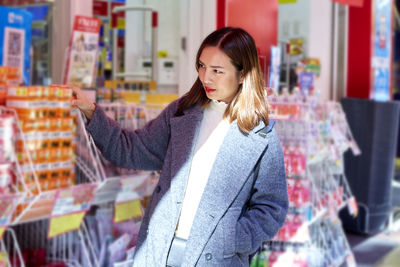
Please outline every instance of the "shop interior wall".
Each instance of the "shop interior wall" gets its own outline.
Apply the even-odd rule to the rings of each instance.
[[[151,50],[150,43],[146,43],[145,37],[144,20],[145,19],[144,12],[140,11],[127,11],[125,18],[125,51],[124,62],[125,72],[136,72],[140,70],[138,66],[140,57],[146,57],[151,58]],[[145,1],[141,0],[127,0],[125,5],[143,5]],[[149,51],[144,51],[147,46]],[[129,80],[133,77],[125,77]],[[151,29],[146,29],[149,31]]]
[[[201,1],[195,0],[165,0],[161,1],[155,0],[126,0],[126,5],[149,5],[155,8],[158,12],[158,50],[166,50],[169,57],[178,58],[179,71],[178,75],[179,79],[177,92],[180,96],[188,91],[197,77],[197,73],[195,67],[195,57],[202,40],[211,32],[216,29],[216,0],[205,0]],[[92,0],[72,0],[68,1],[60,0],[54,0],[54,18],[53,22],[52,49],[52,83],[62,83],[63,64],[65,52],[68,46],[73,23],[73,19],[75,15],[81,15],[92,16]],[[151,52],[151,22],[150,13],[146,15],[142,12],[130,11],[134,13],[126,16],[125,51],[125,72],[138,71],[138,60],[142,57],[149,57]]]
[[[125,58],[125,72],[133,72],[140,71],[140,62],[142,58],[151,59],[152,45],[152,37],[151,12],[135,11],[129,11],[126,13]],[[155,9],[158,13],[158,33],[157,50],[162,50],[167,51],[169,58],[178,58],[180,42],[179,37],[179,15],[180,6],[179,1],[173,0],[165,0],[161,1],[157,0],[126,0],[126,5],[149,6]]]
[[[333,41],[332,28],[332,19],[333,3],[332,1],[310,0],[310,21],[309,28],[310,30],[308,52],[309,57],[315,58],[319,58],[321,63],[321,72],[320,77],[315,80],[315,88],[319,90],[321,99],[328,100],[330,97],[330,91],[336,88],[331,88],[332,84],[331,82],[332,64],[332,45]]]
[[[178,60],[178,87],[174,92],[182,95],[188,91],[197,77],[197,73],[195,67],[195,57],[202,40],[211,32],[216,29],[216,0],[205,0],[201,1],[195,0],[165,0],[161,1],[157,0],[126,0],[126,5],[144,5],[154,7],[158,12],[158,33],[157,50],[164,50],[168,52],[168,57],[173,58]],[[125,53],[125,72],[140,71],[140,67],[139,63],[141,58],[149,58],[151,54],[151,20],[150,13],[146,13],[135,11],[130,11],[131,15],[127,14],[126,20]]]
[[[259,55],[261,68],[264,75],[264,80],[267,81],[269,71],[271,46],[277,46],[278,30],[278,2],[269,0],[255,0],[251,1],[247,4],[245,4],[240,0],[225,0],[225,6],[226,12],[225,17],[227,26],[240,27],[249,32],[255,40]]]
[[[285,4],[279,4],[279,13],[278,40],[280,44],[284,43],[293,38],[303,38],[304,44],[304,57],[314,57],[320,59],[322,67],[320,77],[315,80],[315,88],[320,91],[321,98],[326,100],[330,98],[331,84],[332,44],[333,39],[332,34],[332,16],[333,6],[332,1],[310,0],[299,0],[295,3]]]
[[[190,90],[191,87],[197,77],[197,72],[195,68],[195,58],[199,47],[203,39],[210,33],[216,29],[216,23],[217,5],[216,0],[204,0],[200,1],[196,0],[180,0],[180,36],[178,37],[181,43],[179,55],[179,83],[178,94],[181,96]]]
[[[310,16],[310,0],[299,0],[295,3],[287,4],[279,4],[278,21],[278,42],[284,49],[284,44],[291,39],[298,38],[303,38],[304,44],[304,50],[307,51],[309,34],[310,32],[310,24],[309,20]]]

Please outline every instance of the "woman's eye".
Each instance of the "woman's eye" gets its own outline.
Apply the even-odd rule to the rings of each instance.
[[[216,69],[213,71],[217,74],[222,74],[223,72],[217,69]]]
[[[199,68],[204,68],[205,67],[204,64],[200,63],[199,64]]]

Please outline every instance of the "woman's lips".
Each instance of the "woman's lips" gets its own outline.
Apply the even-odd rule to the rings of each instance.
[[[204,87],[207,93],[210,93],[215,91],[217,90],[212,88],[205,86]]]

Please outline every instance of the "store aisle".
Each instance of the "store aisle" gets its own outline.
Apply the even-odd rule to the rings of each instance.
[[[400,267],[400,232],[393,232],[391,233],[382,233],[372,236],[362,236],[350,233],[345,234],[347,237],[355,257],[358,267],[368,267],[372,266],[381,267],[389,267],[393,266]]]
[[[400,165],[396,164],[396,169],[394,179],[392,183],[392,200],[393,210],[396,211],[395,216],[395,225],[392,226],[393,232],[385,231],[376,235],[370,236],[357,235],[352,233],[345,233],[354,254],[358,267],[364,267],[368,266],[379,267],[400,267],[400,224],[399,220],[400,200]]]
[[[396,267],[400,266],[400,247],[397,248],[393,250],[388,254],[385,257],[380,263],[375,266],[380,267]]]

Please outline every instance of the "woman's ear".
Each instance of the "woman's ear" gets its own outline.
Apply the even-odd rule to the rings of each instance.
[[[243,69],[241,72],[240,70],[239,76],[240,74],[239,79],[239,84],[242,84],[244,80],[244,74]]]

